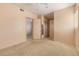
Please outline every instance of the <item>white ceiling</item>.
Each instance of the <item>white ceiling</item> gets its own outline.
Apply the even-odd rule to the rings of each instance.
[[[55,12],[54,11],[62,9],[70,6],[75,5],[71,3],[18,3],[15,5],[19,6],[19,7],[24,9],[25,10],[29,11],[38,15],[45,15],[51,12]]]

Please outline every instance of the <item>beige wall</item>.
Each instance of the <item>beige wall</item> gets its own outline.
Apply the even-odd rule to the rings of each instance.
[[[75,41],[74,36],[75,38],[74,31],[74,7],[71,7],[67,8],[54,12],[54,39],[55,41],[59,41],[72,46],[73,45],[75,45]]]
[[[54,40],[54,20],[50,20],[50,39]]]
[[[21,43],[27,40],[26,37],[26,32],[27,34],[26,29],[26,25],[25,27],[26,23],[25,24],[26,20],[25,18],[28,17],[32,17],[33,19],[36,18],[36,15],[33,14],[27,11],[22,12],[19,10],[20,8],[13,4],[0,4],[0,49],[8,47],[16,44]]]
[[[79,4],[76,4],[75,7],[75,37],[76,45],[76,49],[77,47],[79,51]]]
[[[41,19],[35,19],[33,22],[33,39],[41,39]]]

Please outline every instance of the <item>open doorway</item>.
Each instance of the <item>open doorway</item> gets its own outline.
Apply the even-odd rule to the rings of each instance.
[[[52,40],[54,40],[54,13],[50,13],[44,16],[43,27],[43,33],[44,31],[43,35],[44,37],[42,38],[48,38]]]
[[[26,20],[26,26],[27,32],[26,37],[27,35],[27,40],[32,40],[33,36],[33,19],[29,17],[27,17]]]

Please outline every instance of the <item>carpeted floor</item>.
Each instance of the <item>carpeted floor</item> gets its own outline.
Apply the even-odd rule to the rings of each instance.
[[[59,42],[48,40],[34,40],[32,41],[28,42],[30,41],[22,43],[15,46],[10,47],[0,50],[0,55],[3,56],[74,56],[78,55],[78,54],[75,48],[73,47],[68,46]]]

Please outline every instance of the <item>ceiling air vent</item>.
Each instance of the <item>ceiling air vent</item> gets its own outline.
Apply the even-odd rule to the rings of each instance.
[[[24,12],[23,8],[22,10],[21,8],[20,11]]]

